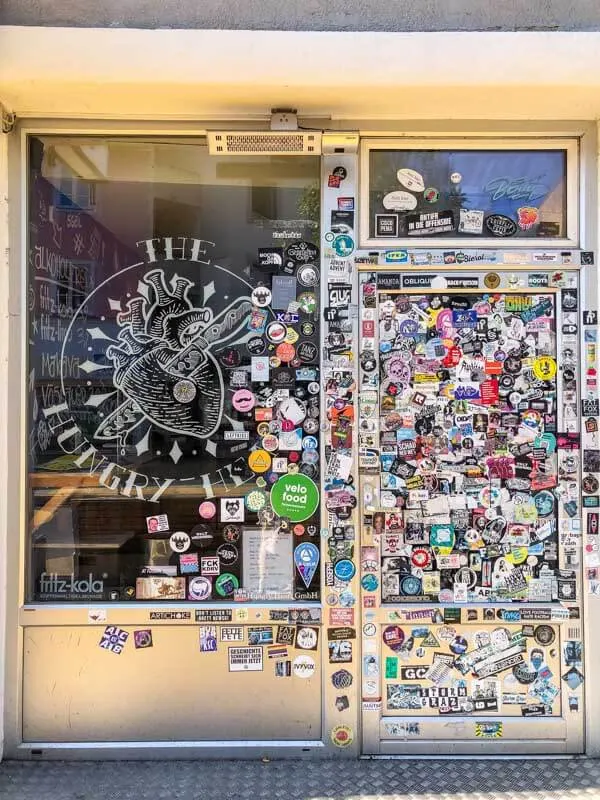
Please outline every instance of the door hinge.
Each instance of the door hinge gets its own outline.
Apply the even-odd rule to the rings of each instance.
[[[0,121],[1,129],[2,133],[7,134],[12,132],[16,124],[17,117],[16,113],[9,111],[0,101]]]

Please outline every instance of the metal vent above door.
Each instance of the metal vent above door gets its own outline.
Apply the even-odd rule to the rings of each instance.
[[[290,155],[321,155],[321,132],[267,132],[237,131],[235,132],[217,132],[208,134],[208,146],[210,155],[269,155],[273,154]]]

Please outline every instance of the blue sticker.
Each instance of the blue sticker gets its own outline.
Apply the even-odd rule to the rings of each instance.
[[[349,256],[354,251],[354,241],[349,235],[337,235],[333,241],[333,248],[338,256],[344,258]]]
[[[306,588],[308,588],[314,576],[318,566],[320,557],[319,549],[314,544],[307,542],[297,546],[294,551],[294,560],[296,568],[302,579]]]
[[[352,579],[356,571],[356,567],[352,561],[348,559],[342,559],[334,564],[334,574],[339,580],[348,581]]]
[[[362,588],[366,591],[372,592],[376,591],[379,585],[378,580],[376,576],[372,574],[368,574],[363,576],[361,580],[361,584]]]

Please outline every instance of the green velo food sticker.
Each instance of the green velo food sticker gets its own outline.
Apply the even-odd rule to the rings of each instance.
[[[283,475],[273,486],[271,490],[271,505],[274,511],[278,516],[287,518],[292,522],[301,522],[306,520],[316,512],[319,502],[319,491],[317,485],[308,477],[302,473]]]

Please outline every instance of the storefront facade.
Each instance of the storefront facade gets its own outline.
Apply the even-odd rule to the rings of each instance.
[[[378,123],[350,116],[280,112],[261,120],[233,111],[189,123],[146,121],[86,121],[65,107],[64,119],[21,119],[2,137],[9,266],[5,276],[3,480],[8,501],[3,518],[6,550],[4,737],[6,758],[327,757],[500,754],[595,755],[600,748],[594,669],[600,576],[597,356],[597,126],[593,120],[505,121],[511,117],[457,123],[390,118]]]

